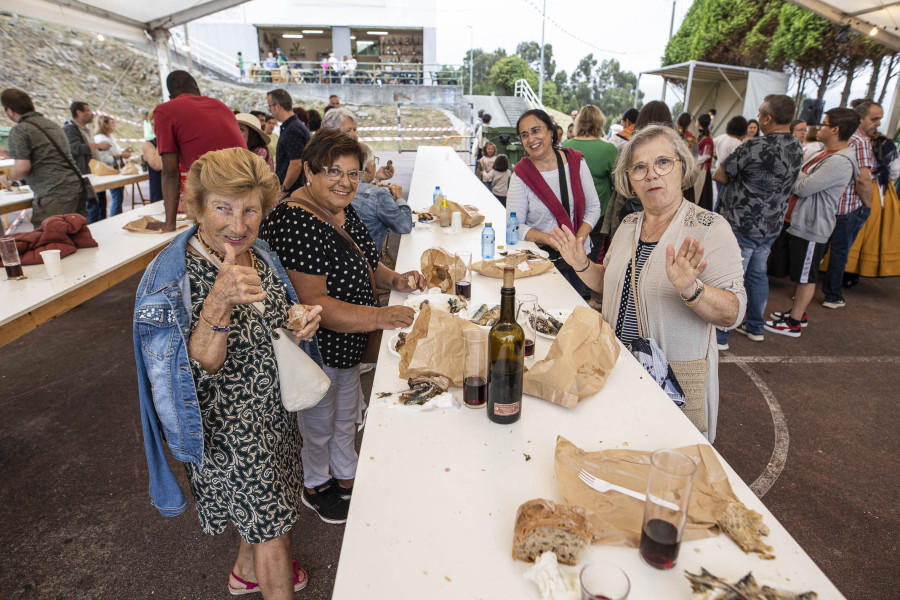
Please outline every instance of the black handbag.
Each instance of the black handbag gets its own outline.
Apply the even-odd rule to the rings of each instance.
[[[99,199],[97,193],[89,179],[82,174],[70,157],[44,129],[35,123],[23,119],[20,121],[33,126],[43,133],[64,159],[71,168],[77,175],[82,182],[83,194],[83,199],[86,205],[92,205],[98,203]]]

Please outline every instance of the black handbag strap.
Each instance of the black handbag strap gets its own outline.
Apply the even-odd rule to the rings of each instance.
[[[556,155],[559,177],[561,202],[566,213],[571,215],[567,181],[564,168],[564,164],[559,150],[554,150]]]
[[[51,137],[47,131],[35,123],[25,120],[23,117],[20,122],[31,125],[43,133],[64,159],[71,168],[77,175],[81,181],[84,188],[85,184],[90,184],[90,181],[83,175],[67,153],[63,151],[59,144]]]

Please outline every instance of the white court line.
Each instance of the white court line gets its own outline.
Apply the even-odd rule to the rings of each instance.
[[[775,444],[769,462],[761,475],[749,486],[760,499],[769,491],[784,469],[788,453],[789,443],[789,434],[784,414],[773,392],[757,373],[748,364],[785,363],[789,364],[890,363],[900,363],[900,356],[890,356],[863,357],[857,356],[737,356],[729,354],[719,356],[719,363],[735,364],[752,380],[766,401],[773,419],[775,438]]]

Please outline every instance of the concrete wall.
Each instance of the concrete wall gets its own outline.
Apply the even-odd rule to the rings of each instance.
[[[365,84],[279,84],[270,83],[251,85],[264,93],[278,87],[284,88],[295,98],[305,100],[318,100],[327,103],[330,94],[338,95],[342,103],[362,105],[388,105],[402,103],[447,107],[466,103],[462,86],[373,85]]]

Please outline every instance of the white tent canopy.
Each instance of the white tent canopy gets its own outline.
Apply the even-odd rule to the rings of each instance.
[[[713,134],[723,131],[725,125],[734,115],[742,115],[749,118],[755,117],[759,106],[766,95],[774,93],[781,94],[786,93],[789,78],[785,73],[695,61],[690,61],[657,69],[641,72],[639,78],[646,75],[656,75],[664,78],[666,88],[669,81],[681,81],[685,83],[683,109],[693,115],[698,115],[706,112],[711,108],[715,108],[717,112],[713,125]]]
[[[247,0],[158,0],[147,1],[101,0],[5,0],[3,8],[8,11],[26,16],[115,37],[143,45],[151,40],[155,43],[159,62],[162,87],[165,94],[165,79],[169,72],[167,43],[169,36],[169,29],[246,2]]]

